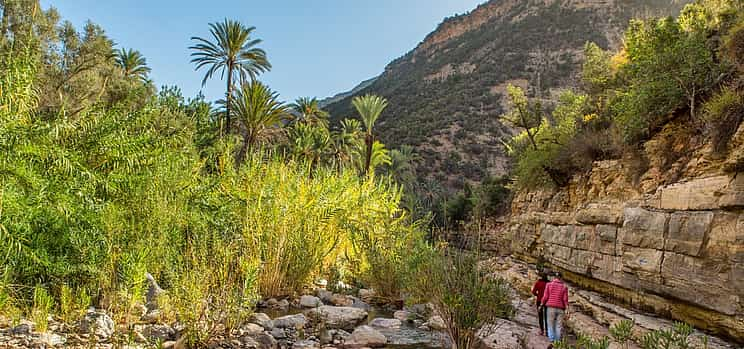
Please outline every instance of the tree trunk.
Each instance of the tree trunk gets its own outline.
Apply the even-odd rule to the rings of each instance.
[[[225,128],[227,136],[230,134],[231,124],[231,108],[232,90],[233,86],[232,79],[232,75],[233,63],[228,64],[228,68],[226,96],[226,123]]]
[[[363,170],[363,174],[365,175],[369,174],[370,170],[371,163],[371,159],[373,148],[373,137],[371,134],[367,134],[365,141],[367,148],[365,163],[365,167]]]

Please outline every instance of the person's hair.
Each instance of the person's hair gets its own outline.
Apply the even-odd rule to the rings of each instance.
[[[553,273],[553,276],[560,279],[562,276],[560,272],[558,271],[557,271]]]

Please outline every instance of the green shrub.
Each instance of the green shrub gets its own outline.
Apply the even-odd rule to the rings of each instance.
[[[691,326],[681,323],[676,323],[671,329],[663,329],[650,332],[643,336],[640,343],[643,349],[691,349],[690,338],[693,332],[693,328]]]
[[[33,293],[33,307],[31,311],[30,318],[34,323],[35,327],[38,332],[45,332],[48,328],[48,320],[55,301],[44,288],[40,286],[35,286]]]
[[[509,283],[503,279],[490,274],[479,263],[479,255],[445,247],[423,247],[415,250],[410,262],[411,268],[409,291],[413,296],[413,300],[421,302],[427,301],[433,303],[434,311],[442,317],[456,348],[461,349],[475,348],[478,344],[479,337],[488,335],[492,328],[488,325],[493,325],[497,320],[512,317],[515,311],[511,302]]]
[[[626,349],[629,347],[629,342],[632,340],[634,323],[632,320],[623,320],[610,327],[609,332],[614,341],[615,341],[621,345]]]
[[[708,100],[703,107],[704,113],[705,128],[712,142],[713,152],[717,154],[724,153],[727,149],[728,143],[736,132],[739,126],[744,119],[744,96],[740,93],[732,88],[724,88]]]
[[[72,324],[80,318],[91,304],[91,300],[86,291],[84,290],[74,290],[66,284],[61,286],[59,297],[59,316],[62,321],[67,324]]]

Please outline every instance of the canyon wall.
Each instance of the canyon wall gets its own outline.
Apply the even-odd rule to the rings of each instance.
[[[508,250],[515,256],[528,261],[545,263],[566,271],[570,281],[601,292],[639,308],[647,310],[744,342],[744,175],[730,170],[740,167],[744,129],[740,128],[731,144],[733,149],[728,156],[713,157],[705,144],[699,144],[671,125],[647,144],[640,155],[648,161],[639,174],[635,160],[630,158],[596,163],[590,173],[575,177],[568,187],[560,189],[523,191],[513,199],[511,216],[503,229],[495,230],[498,239],[509,245]],[[677,154],[670,163],[670,154]]]

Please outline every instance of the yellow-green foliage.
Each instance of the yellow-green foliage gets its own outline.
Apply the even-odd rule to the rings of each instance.
[[[0,66],[11,68],[26,81],[0,79],[0,153],[9,155],[0,158],[0,257],[8,273],[4,284],[32,287],[40,283],[50,290],[61,290],[56,301],[63,316],[71,320],[79,309],[89,305],[70,300],[70,290],[90,295],[98,307],[109,309],[117,320],[128,321],[135,304],[144,301],[145,272],[151,273],[169,292],[169,315],[189,323],[191,342],[201,343],[213,333],[217,323],[235,326],[258,296],[291,295],[322,272],[324,264],[344,260],[358,261],[359,268],[351,271],[364,282],[393,294],[397,289],[401,267],[395,269],[410,240],[418,238],[419,231],[398,207],[400,192],[380,178],[361,179],[351,170],[328,169],[324,166],[312,169],[305,163],[273,156],[257,150],[238,167],[232,159],[237,145],[225,140],[202,146],[198,121],[208,117],[209,108],[187,106],[174,90],[164,90],[161,95],[144,101],[139,109],[97,106],[79,111],[74,117],[37,118],[32,87],[36,64],[31,56],[18,55],[5,57]],[[31,312],[40,316],[52,309],[40,292],[33,296],[7,292],[0,286],[0,302],[40,300]],[[379,265],[386,265],[384,276],[369,272]]]
[[[42,286],[35,286],[33,293],[33,306],[31,314],[31,319],[35,324],[36,330],[40,332],[45,332],[48,327],[48,317],[50,316],[54,301],[47,291]]]

